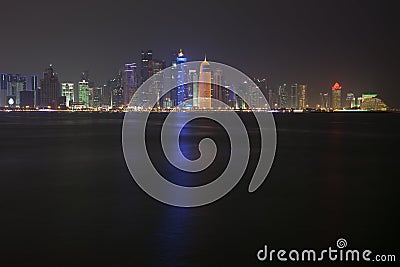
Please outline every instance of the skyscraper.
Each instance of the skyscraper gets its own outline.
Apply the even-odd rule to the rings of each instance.
[[[340,86],[340,84],[336,82],[332,88],[332,108],[335,109],[341,109],[342,107],[341,92],[342,86]]]
[[[118,108],[122,106],[124,101],[123,92],[122,70],[120,70],[114,79],[108,81],[107,86],[108,84],[110,91],[111,89],[111,106],[114,108]]]
[[[211,94],[213,98],[218,100],[224,102],[224,99],[223,94],[224,96],[223,89],[224,88],[222,85],[222,71],[221,69],[217,69],[213,72],[212,79],[212,86],[211,90],[212,90]]]
[[[291,109],[298,109],[298,99],[299,91],[298,84],[296,83],[291,85],[290,95],[290,99],[289,106]]]
[[[73,104],[74,100],[75,89],[74,88],[74,83],[70,82],[63,82],[65,83],[61,83],[61,89],[62,91],[61,95],[65,97],[66,106],[69,107]]]
[[[192,103],[193,108],[198,108],[199,106],[199,101],[198,103],[199,97],[199,88],[198,90],[199,83],[197,82],[192,82],[198,80],[198,75],[196,70],[191,69],[190,71],[189,69],[189,80],[190,84],[189,85],[191,88],[193,99],[193,105]]]
[[[353,93],[347,93],[346,100],[346,104],[345,108],[348,109],[354,108],[356,105],[355,100],[356,102],[356,99]]]
[[[305,109],[307,106],[307,85],[301,84],[299,84],[298,87],[298,103],[297,108],[300,109]]]
[[[320,105],[321,109],[325,110],[329,108],[330,107],[329,98],[329,94],[327,93],[321,92],[320,95],[321,99],[321,103]]]
[[[212,108],[211,101],[211,73],[210,64],[206,61],[206,57],[203,62],[202,62],[200,66],[199,79],[199,98],[200,96],[199,103],[199,108],[211,109]]]
[[[163,104],[163,97],[160,101],[161,96],[162,98],[164,83],[164,75],[161,71],[166,68],[165,67],[165,61],[154,59],[153,60],[153,77],[152,81],[151,88],[150,90],[157,95],[158,95],[157,99],[158,99],[157,103],[157,107],[159,108],[164,105]]]
[[[19,75],[20,74],[10,74],[8,75],[7,84],[7,102],[9,106],[20,106],[21,104],[21,93],[24,94],[21,92],[27,91],[27,77]]]
[[[40,106],[45,107],[49,106],[55,109],[58,105],[58,101],[60,96],[61,96],[61,91],[60,84],[58,78],[58,76],[54,69],[52,65],[50,64],[48,68],[43,72],[43,76],[40,82],[41,86],[40,95]]]
[[[123,74],[123,84],[124,100],[124,104],[127,105],[129,104],[131,98],[136,91],[137,87],[137,78],[136,67],[136,63],[127,63],[129,64],[125,64],[125,66]]]
[[[83,79],[84,80],[79,81],[78,86],[78,100],[80,104],[84,105],[85,109],[89,107],[89,82]]]
[[[7,84],[8,75],[6,74],[0,74],[0,107],[4,107],[8,105],[7,100],[7,90],[8,82]]]
[[[31,75],[30,78],[30,90],[34,92],[34,106],[38,106],[40,103],[40,98],[38,84],[38,76],[36,75]]]
[[[286,84],[282,84],[284,85],[280,85],[279,88],[278,95],[279,93],[279,106],[284,109],[288,108],[288,94],[286,88]]]
[[[186,67],[185,63],[187,62],[187,58],[185,57],[182,49],[181,48],[176,59],[177,69],[177,81],[178,85],[177,88],[177,101],[176,105],[178,105],[182,104],[185,100],[185,93],[187,88],[188,87],[183,84],[186,82]]]
[[[141,79],[140,84],[144,83],[145,81],[153,75],[153,65],[152,60],[153,62],[152,50],[147,50],[146,52],[142,51],[141,52],[141,67],[140,71]]]

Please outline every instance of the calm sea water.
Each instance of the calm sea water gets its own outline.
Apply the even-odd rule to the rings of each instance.
[[[249,127],[252,149],[249,166],[242,180],[228,195],[213,204],[198,208],[178,208],[165,205],[151,198],[138,187],[131,177],[124,161],[121,145],[121,130],[123,114],[57,113],[0,113],[0,266],[287,266],[280,262],[258,262],[256,254],[265,244],[274,249],[298,249],[335,247],[337,238],[346,238],[349,248],[369,249],[382,254],[397,254],[398,261],[400,175],[399,167],[400,135],[400,114],[381,113],[355,114],[275,114],[278,138],[275,162],[266,181],[255,193],[249,194],[247,188],[258,157],[257,145],[259,138],[250,114],[240,114]],[[176,183],[194,185],[209,182],[223,170],[229,156],[229,145],[225,132],[214,123],[201,120],[188,125],[182,137],[184,152],[188,157],[196,158],[198,151],[196,145],[201,138],[214,136],[219,150],[216,162],[202,175],[186,177],[167,164],[158,145],[159,130],[165,115],[154,113],[148,126],[149,150],[153,161],[163,173]]]

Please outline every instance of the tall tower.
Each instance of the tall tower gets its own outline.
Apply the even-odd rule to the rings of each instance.
[[[177,80],[178,84],[182,84],[177,87],[177,101],[176,105],[178,105],[182,104],[185,100],[185,90],[186,86],[184,85],[185,81],[185,72],[186,74],[185,67],[186,69],[185,63],[187,62],[187,58],[184,55],[182,50],[181,48],[176,59],[177,69]]]
[[[307,85],[301,84],[299,84],[298,87],[298,108],[301,109],[305,109],[307,104]]]
[[[282,84],[284,85],[280,85],[279,88],[278,95],[279,93],[279,106],[284,109],[288,108],[288,101],[287,103],[288,98],[288,94],[286,88],[286,84]]]
[[[200,66],[199,81],[200,81],[199,86],[199,98],[200,96],[199,103],[199,108],[211,109],[212,108],[211,103],[211,73],[210,64],[206,61],[206,57],[203,62],[202,62]]]
[[[290,102],[289,107],[293,109],[297,109],[298,107],[298,103],[299,87],[297,83],[291,85],[290,96]]]
[[[153,62],[152,50],[147,50],[146,52],[142,51],[141,52],[141,67],[140,71],[141,77],[141,82],[140,84],[144,83],[145,81],[153,75],[153,65],[152,60]]]
[[[0,74],[0,107],[4,107],[8,105],[7,101],[7,97],[8,79],[8,74]]]
[[[78,89],[79,103],[83,104],[87,109],[89,106],[89,85],[88,81],[84,80],[79,81],[78,85]]]
[[[136,91],[137,87],[137,86],[136,64],[137,63],[129,63],[125,65],[123,79],[123,88],[124,100],[124,104],[127,105],[129,104],[131,98]]]
[[[58,101],[60,96],[61,96],[61,90],[60,85],[57,74],[54,70],[53,66],[50,64],[48,68],[43,72],[43,76],[40,82],[41,86],[40,99],[40,105],[45,107],[50,106],[55,109],[58,105]]]
[[[340,109],[342,108],[341,93],[342,86],[340,86],[340,84],[336,82],[332,88],[332,108],[335,109]]]
[[[192,88],[191,89],[193,100],[192,106],[195,108],[198,108],[199,106],[198,100],[199,98],[198,82],[192,82],[194,81],[198,81],[198,75],[196,70],[192,69],[190,70],[189,71],[189,80],[190,84],[188,85]]]
[[[62,92],[62,96],[65,96],[65,103],[67,107],[70,107],[74,101],[74,83],[70,82],[63,82],[65,83],[61,83]]]
[[[226,103],[226,100],[225,102],[223,91],[224,87],[222,85],[222,70],[220,69],[216,69],[213,73],[212,95],[212,97],[218,100]]]

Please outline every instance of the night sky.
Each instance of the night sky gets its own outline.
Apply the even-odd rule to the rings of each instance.
[[[182,48],[189,60],[202,60],[206,52],[208,60],[229,64],[251,76],[266,77],[270,86],[277,87],[280,83],[308,83],[312,104],[317,103],[320,91],[328,91],[335,81],[340,82],[345,93],[377,92],[389,106],[400,107],[400,91],[398,79],[399,43],[396,1],[351,1],[347,0],[333,1],[312,0],[296,1],[205,1],[120,1],[60,1],[38,0],[25,3],[18,1],[4,1],[0,4],[1,48],[0,73],[41,74],[48,64],[53,63],[62,81],[78,81],[83,70],[89,70],[92,79],[99,85],[113,77],[124,63],[139,62],[141,50],[153,49],[153,57],[170,61],[171,51]]]

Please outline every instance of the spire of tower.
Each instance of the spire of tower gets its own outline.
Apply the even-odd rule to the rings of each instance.
[[[207,61],[206,56],[206,52],[205,55],[204,62],[206,62]]]

